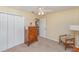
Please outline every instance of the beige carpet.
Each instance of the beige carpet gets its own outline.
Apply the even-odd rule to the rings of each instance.
[[[3,52],[71,52],[73,50],[69,49],[65,50],[63,45],[61,43],[60,45],[56,42],[55,41],[42,38],[38,38],[40,39],[36,42],[30,45],[29,47],[25,44],[21,44],[9,49]]]

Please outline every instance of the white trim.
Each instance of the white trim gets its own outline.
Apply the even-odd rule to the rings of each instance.
[[[52,40],[58,42],[58,40],[54,40],[50,38],[46,37],[44,37],[40,36],[40,37],[45,39]]]

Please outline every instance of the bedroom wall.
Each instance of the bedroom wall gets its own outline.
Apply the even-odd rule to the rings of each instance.
[[[46,15],[46,22],[47,20],[46,25],[46,37],[49,39],[56,41],[58,41],[58,39],[59,35],[66,34],[66,33],[70,33],[69,26],[70,25],[79,25],[79,9],[78,8],[75,8],[71,9],[65,10],[58,12],[56,12]]]
[[[46,20],[46,37],[52,40],[57,41],[58,41],[58,36],[62,34],[69,33],[69,25],[75,24],[79,24],[79,16],[78,18],[79,14],[79,8],[72,8],[74,9],[70,9],[57,12],[52,13],[45,16],[43,16],[47,18],[45,18]],[[29,23],[32,22],[34,26],[34,18],[37,18],[37,16],[29,12],[22,11],[15,9],[11,7],[12,8],[6,7],[0,7],[0,12],[3,12],[13,14],[20,15],[25,17],[25,26],[29,26]],[[40,19],[41,19],[41,18],[40,17]]]
[[[37,16],[29,12],[25,11],[18,10],[11,7],[0,7],[0,12],[3,12],[11,14],[20,15],[25,17],[25,26],[29,26],[29,23],[32,22],[33,24],[34,25],[35,25],[34,20],[34,18],[37,18]]]

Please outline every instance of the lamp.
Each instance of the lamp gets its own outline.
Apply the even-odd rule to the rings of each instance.
[[[76,45],[75,45],[78,49],[79,47],[79,25],[70,25],[70,30],[75,32],[75,33],[76,42],[75,40]]]

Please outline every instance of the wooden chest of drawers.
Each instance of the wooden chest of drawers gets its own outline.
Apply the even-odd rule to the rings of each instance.
[[[26,32],[25,37],[25,44],[26,42],[28,46],[32,43],[36,41],[37,41],[38,36],[37,29],[35,26],[31,26],[27,28],[29,29],[24,32]]]

